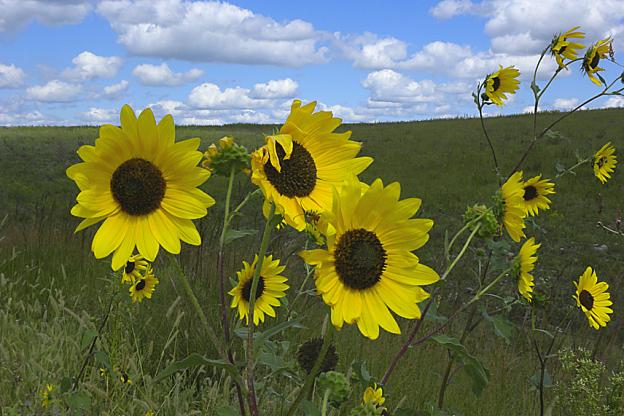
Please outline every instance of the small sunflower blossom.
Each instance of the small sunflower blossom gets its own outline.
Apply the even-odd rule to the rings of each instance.
[[[584,57],[582,65],[582,70],[590,79],[593,83],[599,86],[603,86],[603,83],[598,74],[598,72],[604,71],[604,69],[598,66],[601,60],[609,56],[612,51],[612,39],[609,37],[597,42],[588,48]]]
[[[375,405],[380,406],[384,404],[386,399],[383,395],[383,391],[381,387],[379,387],[375,384],[374,388],[370,386],[366,388],[363,397],[363,403],[367,404],[370,403]]]
[[[504,101],[508,99],[507,94],[513,95],[519,87],[520,81],[517,79],[520,74],[519,70],[512,66],[505,68],[499,65],[499,70],[487,76],[484,82],[485,92],[483,96],[485,102],[490,101],[498,106],[504,106]]]
[[[361,144],[350,140],[351,132],[338,133],[334,131],[341,125],[341,120],[328,111],[314,112],[316,101],[302,106],[298,99],[292,103],[290,115],[277,134],[265,137],[266,144],[252,154],[252,182],[260,187],[265,197],[263,208],[264,215],[268,214],[270,203],[275,203],[277,213],[282,215],[286,223],[299,231],[303,231],[306,227],[305,212],[313,211],[322,213],[331,210],[333,188],[341,185],[348,175],[358,175],[372,163],[372,157],[356,157],[361,148]]]
[[[120,370],[119,373],[119,379],[120,383],[128,385],[132,385],[132,381],[128,374],[123,370]]]
[[[524,191],[522,179],[522,171],[513,173],[509,178],[502,186],[500,190],[495,197],[495,213],[512,240],[516,242],[520,242],[521,238],[525,237],[524,229],[526,226],[524,222],[525,213],[523,208],[524,200]]]
[[[400,184],[395,182],[385,187],[379,178],[369,187],[364,187],[353,174],[343,185],[340,192],[334,189],[332,215],[328,215],[327,249],[305,250],[299,253],[306,263],[315,266],[315,284],[324,301],[331,309],[331,321],[336,328],[341,329],[345,323],[356,324],[363,335],[371,339],[378,339],[380,328],[398,335],[401,331],[391,311],[407,319],[420,318],[421,314],[418,304],[430,296],[421,287],[439,281],[439,275],[431,268],[422,264],[413,251],[423,246],[428,240],[433,221],[429,219],[412,218],[420,208],[421,200],[417,198],[410,198],[400,201]]]
[[[555,36],[552,41],[550,47],[551,54],[554,56],[560,68],[565,68],[564,59],[573,60],[577,58],[579,53],[579,50],[584,48],[584,45],[569,40],[571,39],[585,39],[585,33],[577,30],[581,27],[577,26],[563,33]]]
[[[235,173],[248,171],[250,167],[250,157],[249,153],[245,147],[235,142],[233,136],[225,136],[219,140],[219,147],[212,143],[204,154],[204,159],[201,165],[206,169],[215,174],[228,177],[233,168]]]
[[[160,281],[154,276],[154,272],[151,267],[146,270],[144,275],[139,279],[134,282],[129,289],[130,296],[133,303],[140,302],[146,298],[151,299],[156,286]]]
[[[52,393],[56,390],[56,386],[52,384],[46,384],[46,385],[39,393],[39,394],[41,401],[41,406],[44,408],[48,408],[50,404],[54,401],[52,397]]]
[[[610,299],[610,295],[607,291],[609,286],[606,282],[598,282],[598,277],[591,267],[587,267],[585,271],[580,277],[578,283],[574,282],[577,291],[573,297],[576,301],[577,305],[583,312],[586,316],[590,326],[597,330],[601,327],[605,327],[610,320],[610,315],[614,311],[609,307],[613,304]]]
[[[175,128],[172,116],[167,114],[157,125],[151,109],[146,109],[137,117],[130,106],[124,105],[120,114],[121,127],[106,124],[101,126],[94,146],[82,145],[77,152],[83,162],[70,166],[66,171],[67,176],[75,182],[80,191],[76,199],[77,203],[71,210],[72,215],[85,219],[76,227],[76,232],[103,221],[93,239],[91,248],[96,258],[103,258],[113,253],[111,266],[113,270],[120,270],[136,249],[147,261],[154,261],[161,245],[169,253],[178,254],[181,248],[180,240],[193,245],[201,245],[201,238],[192,220],[204,217],[216,200],[197,188],[208,179],[211,173],[197,165],[203,155],[198,150],[201,140],[197,138],[175,143]]]
[[[139,254],[135,254],[130,257],[122,270],[122,283],[128,283],[133,284],[144,276],[142,274],[151,267],[149,262],[145,258]]]
[[[279,299],[285,296],[285,291],[290,287],[286,284],[287,278],[280,275],[285,269],[285,266],[280,265],[280,259],[273,260],[272,254],[264,257],[260,273],[257,284],[255,296],[253,323],[257,326],[260,322],[264,322],[265,316],[275,317],[276,315],[274,308],[280,306]],[[240,321],[244,319],[249,326],[249,309],[253,277],[258,261],[257,254],[251,264],[243,260],[243,269],[237,272],[238,284],[228,294],[232,296],[231,308],[238,308]]]
[[[523,244],[515,261],[514,268],[516,272],[518,291],[527,301],[531,302],[534,283],[534,278],[531,273],[535,267],[535,263],[538,258],[536,254],[541,244],[536,244],[534,237],[531,237]]]
[[[548,197],[548,195],[556,194],[554,189],[555,185],[550,179],[541,179],[541,175],[537,175],[523,183],[524,194],[523,197],[523,208],[526,215],[534,216],[538,215],[540,209],[542,210],[546,210],[550,208],[551,201]]]
[[[600,180],[602,184],[606,183],[613,173],[617,163],[617,159],[615,155],[615,147],[609,141],[597,152],[595,153],[594,158],[593,167],[595,176]]]

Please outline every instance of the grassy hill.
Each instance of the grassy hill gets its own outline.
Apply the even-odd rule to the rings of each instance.
[[[75,150],[82,144],[92,144],[97,137],[96,127],[0,127],[0,219],[7,217],[0,230],[0,298],[7,300],[0,307],[0,405],[23,410],[24,402],[35,402],[38,387],[76,373],[82,361],[80,333],[98,324],[109,302],[111,275],[107,261],[95,261],[89,251],[93,230],[74,235],[73,230],[79,221],[68,214],[78,190],[63,171],[78,160]],[[423,205],[419,216],[435,219],[430,242],[418,253],[423,262],[440,270],[443,265],[444,234],[458,229],[466,206],[479,202],[487,203],[498,187],[489,150],[477,119],[453,119],[412,122],[344,125],[340,129],[353,131],[352,139],[363,142],[362,153],[376,160],[361,177],[365,182],[381,176],[385,183],[400,181],[403,197],[422,197]],[[111,317],[105,342],[114,361],[131,369],[142,382],[131,390],[103,386],[95,367],[89,366],[86,381],[94,410],[114,413],[123,409],[133,415],[154,407],[164,412],[214,409],[232,396],[218,379],[223,374],[189,374],[168,384],[151,383],[151,378],[169,361],[204,349],[201,332],[166,260],[159,260],[161,282],[152,301],[120,308]],[[589,264],[610,284],[615,313],[600,345],[600,355],[610,366],[620,359],[618,332],[623,322],[618,306],[623,302],[621,277],[624,237],[609,234],[595,225],[600,221],[611,226],[624,206],[624,179],[620,168],[606,185],[600,185],[587,164],[573,174],[558,179],[553,207],[528,226],[528,234],[543,244],[535,274],[538,286],[552,301],[545,306],[553,321],[561,318],[574,290],[573,282]],[[528,383],[537,366],[526,337],[517,331],[515,341],[508,345],[483,324],[478,336],[466,341],[467,348],[485,361],[492,379],[480,399],[472,394],[461,373],[449,389],[446,404],[466,415],[526,415],[535,413],[538,398]],[[523,166],[525,179],[538,174],[554,178],[557,164],[568,167],[576,163],[578,156],[591,155],[607,141],[624,150],[624,110],[610,109],[578,112],[556,127],[557,133],[538,142]],[[217,199],[217,203],[199,223],[204,245],[184,248],[181,260],[202,298],[211,300],[204,307],[217,317],[215,245],[222,219],[224,180],[214,177],[203,188]],[[387,389],[395,405],[402,397],[415,409],[435,400],[447,353],[430,343],[411,351]],[[385,334],[376,342],[364,341],[352,327],[343,329],[337,342],[343,371],[354,361],[365,360],[372,374],[380,377],[391,355],[400,347],[403,338]],[[503,173],[509,173],[532,138],[530,115],[486,119]],[[201,137],[203,149],[228,133],[251,149],[263,144],[263,135],[273,132],[275,125],[232,125],[220,127],[177,126],[177,139]],[[475,257],[471,255],[456,268],[440,297],[443,312],[451,312],[474,279],[470,266]],[[232,275],[258,244],[255,236],[239,241],[226,255],[226,269]],[[571,327],[578,337],[565,342],[593,347],[598,339],[579,312]],[[310,311],[303,323],[316,329],[327,309],[316,297],[305,296],[305,305]],[[274,239],[271,246],[282,255],[291,254],[297,237],[285,230]],[[288,259],[292,289],[299,287],[302,279],[302,263],[292,254]],[[258,200],[248,208],[244,226],[259,227]],[[234,200],[240,200],[252,186],[239,177]],[[545,126],[559,116],[558,112],[540,115],[539,126]],[[280,402],[271,392],[263,393],[268,409]],[[307,337],[304,330],[287,335],[293,344]],[[513,318],[520,327],[529,324],[519,308]],[[457,335],[463,325],[461,321],[447,333]],[[513,282],[506,282],[508,294],[514,297]]]

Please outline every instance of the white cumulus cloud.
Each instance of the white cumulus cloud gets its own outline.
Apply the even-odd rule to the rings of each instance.
[[[80,114],[81,119],[88,122],[107,123],[112,123],[117,121],[118,117],[118,109],[107,109],[95,107],[91,107],[89,110]]]
[[[292,98],[297,94],[298,88],[298,83],[290,78],[278,80],[271,80],[266,83],[259,83],[255,85],[252,92],[254,97],[261,98]]]
[[[202,70],[195,68],[185,72],[173,72],[165,62],[159,65],[145,64],[140,64],[133,69],[133,75],[137,77],[142,84],[156,86],[179,86],[196,80],[202,76],[203,72]]]
[[[316,31],[309,22],[298,19],[280,23],[273,19],[225,2],[208,1],[158,0],[105,0],[97,6],[98,12],[108,19],[120,42],[126,46],[130,53],[137,55],[205,62],[218,62],[248,64],[269,64],[281,66],[300,66],[312,63],[324,62],[326,50],[320,43],[324,35]]]
[[[16,88],[22,85],[24,81],[25,75],[24,71],[20,68],[12,64],[8,65],[0,64],[0,88]]]
[[[553,108],[559,110],[563,111],[567,111],[572,109],[579,105],[579,99],[577,98],[559,98],[555,100],[553,104]]]
[[[88,80],[96,78],[111,78],[118,74],[123,62],[122,58],[115,56],[100,56],[88,51],[84,51],[71,60],[75,67],[65,69],[62,74],[65,77],[74,80]]]
[[[35,20],[48,25],[54,25],[73,24],[78,23],[88,14],[92,7],[90,1],[86,0],[0,0],[0,32],[8,32],[15,31],[21,28],[31,21]]]
[[[129,84],[127,80],[123,80],[118,83],[114,84],[104,87],[104,94],[109,98],[118,98],[122,96],[128,88]]]
[[[67,83],[57,80],[53,80],[44,85],[38,85],[27,88],[27,97],[33,100],[45,102],[67,102],[77,100],[82,90],[81,86]]]

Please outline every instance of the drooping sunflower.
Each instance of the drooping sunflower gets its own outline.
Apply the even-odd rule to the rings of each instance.
[[[356,157],[362,144],[349,140],[352,132],[337,133],[333,132],[341,123],[341,119],[333,117],[330,111],[321,111],[314,113],[316,102],[312,102],[302,106],[300,100],[295,100],[292,105],[290,114],[278,134],[266,137],[267,144],[253,153],[252,160],[252,181],[260,187],[265,197],[265,214],[270,200],[276,204],[276,211],[283,215],[286,222],[301,232],[306,224],[304,213],[308,211],[323,212],[331,209],[333,187],[341,184],[349,174],[359,175],[373,160],[369,157]]]
[[[613,304],[610,299],[610,295],[607,291],[609,285],[605,282],[597,282],[598,279],[596,273],[588,266],[584,273],[580,276],[578,284],[574,282],[576,289],[576,293],[573,297],[576,301],[579,308],[584,312],[588,319],[589,325],[596,329],[606,326],[610,319],[609,314],[613,314],[613,310],[609,307]]]
[[[133,283],[138,280],[142,278],[142,272],[145,272],[150,266],[149,262],[145,258],[139,254],[135,254],[129,258],[125,265],[123,269],[122,276],[122,283]]]
[[[524,189],[522,179],[522,171],[513,173],[502,186],[498,194],[497,215],[499,219],[514,242],[519,242],[525,235],[523,230],[526,226],[524,222],[525,213],[523,208],[524,204]]]
[[[77,152],[83,161],[68,168],[66,172],[68,177],[75,181],[80,190],[76,204],[71,211],[73,215],[85,219],[76,227],[76,232],[104,220],[93,239],[92,250],[96,258],[103,258],[114,252],[112,259],[112,269],[117,270],[123,266],[136,248],[145,259],[153,262],[161,245],[165,250],[176,254],[180,252],[180,240],[197,246],[202,242],[192,220],[206,216],[207,208],[215,203],[214,199],[196,187],[208,180],[210,172],[198,166],[203,154],[197,150],[201,140],[197,138],[175,143],[175,127],[171,115],[165,116],[157,125],[151,109],[145,109],[137,119],[134,112],[127,104],[121,110],[121,128],[111,125],[102,125],[95,146],[87,145],[81,146]]]
[[[565,66],[563,62],[564,59],[575,60],[578,56],[578,50],[584,48],[583,44],[570,41],[569,39],[581,39],[585,38],[585,33],[577,30],[581,27],[577,26],[554,37],[551,43],[550,49],[561,69]]]
[[[420,318],[421,314],[417,304],[430,296],[420,287],[439,281],[439,276],[434,270],[420,263],[419,258],[411,252],[422,247],[428,240],[433,221],[429,219],[412,219],[422,203],[419,198],[411,198],[400,201],[400,184],[396,182],[384,187],[380,178],[364,191],[356,176],[350,176],[339,191],[334,190],[332,214],[329,218],[331,229],[335,231],[327,236],[327,249],[306,250],[299,253],[305,262],[315,266],[315,284],[325,303],[331,307],[331,319],[334,326],[339,329],[345,324],[357,324],[361,334],[371,339],[378,339],[380,326],[386,331],[397,334],[401,331],[390,310],[407,319]]]
[[[153,293],[155,289],[155,286],[160,282],[154,275],[153,269],[150,267],[143,276],[132,284],[129,290],[131,298],[133,303],[136,303],[137,301],[142,302],[143,298],[151,299]]]
[[[594,155],[594,159],[593,166],[595,176],[604,184],[611,176],[614,171],[615,167],[617,163],[617,159],[615,155],[615,147],[608,142]]]
[[[548,179],[541,179],[541,175],[538,175],[524,182],[523,185],[524,192],[523,199],[523,207],[525,215],[538,216],[539,209],[546,210],[550,208],[551,201],[547,196],[555,193],[554,188],[555,184]]]
[[[285,296],[285,291],[290,287],[286,284],[287,278],[280,275],[286,267],[280,265],[280,259],[273,260],[272,255],[264,257],[256,290],[254,308],[254,325],[258,326],[260,322],[264,322],[265,314],[271,317],[277,316],[273,308],[280,305],[279,299]],[[247,325],[249,325],[249,304],[251,296],[252,280],[258,260],[258,256],[256,255],[251,265],[243,260],[243,269],[237,272],[238,284],[229,293],[233,298],[231,304],[231,308],[238,308],[239,318],[246,320]]]
[[[520,81],[517,80],[520,74],[519,70],[512,66],[505,68],[499,65],[499,70],[487,76],[484,83],[485,85],[485,95],[494,103],[499,106],[504,105],[503,101],[508,99],[507,94],[515,94],[515,92],[518,88]]]
[[[516,259],[517,265],[518,291],[527,301],[532,302],[532,294],[534,283],[534,278],[531,273],[534,269],[534,265],[538,258],[536,254],[537,250],[542,244],[536,244],[534,237],[530,237],[522,246]]]
[[[609,37],[595,43],[589,47],[583,59],[582,68],[583,72],[585,72],[592,82],[599,86],[603,86],[602,82],[595,74],[605,69],[598,67],[600,60],[608,56],[611,50],[612,39]]]

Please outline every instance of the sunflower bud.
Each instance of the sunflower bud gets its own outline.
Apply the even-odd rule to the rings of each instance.
[[[219,140],[218,148],[213,142],[204,154],[204,160],[202,166],[214,173],[228,177],[233,168],[235,173],[249,171],[250,165],[250,156],[247,150],[244,146],[235,143],[234,138],[230,136],[225,136]]]
[[[323,340],[322,338],[314,338],[302,344],[297,351],[297,360],[300,366],[309,374],[310,374],[322,348]],[[320,368],[320,372],[327,372],[335,369],[339,359],[334,345],[330,344]]]
[[[330,371],[321,374],[318,378],[318,391],[324,393],[329,390],[329,401],[333,406],[338,407],[345,401],[347,400],[350,394],[350,384],[346,376],[342,373],[334,371]]]
[[[464,223],[469,224],[469,228],[472,232],[478,224],[480,226],[476,235],[481,238],[490,238],[497,234],[499,226],[496,216],[489,208],[481,204],[476,204],[471,207],[468,207],[464,215]]]
[[[371,403],[365,403],[367,404],[362,404],[358,406],[351,411],[350,416],[383,416],[387,415],[387,410],[383,407],[377,407]]]

